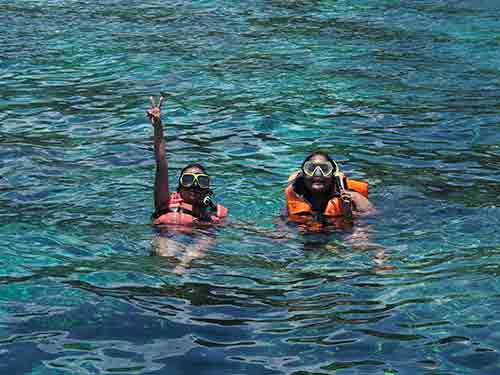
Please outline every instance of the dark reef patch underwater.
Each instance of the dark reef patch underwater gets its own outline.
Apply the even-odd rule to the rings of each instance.
[[[376,374],[491,375],[500,373],[500,209],[500,8],[497,1],[364,0],[150,1],[0,1],[0,373],[43,375],[98,374]],[[151,255],[157,247],[171,245],[165,238],[158,238],[150,225],[154,170],[151,127],[145,115],[149,95],[168,94],[163,109],[172,179],[187,162],[202,161],[215,178],[217,198],[230,209],[232,220],[241,223],[220,228],[210,248],[179,272],[179,257]],[[377,216],[358,219],[354,230],[304,235],[291,228],[284,237],[277,236],[273,222],[283,203],[286,178],[311,150],[325,148],[352,177],[369,181],[371,198],[379,210]],[[261,234],[273,230],[273,239]]]

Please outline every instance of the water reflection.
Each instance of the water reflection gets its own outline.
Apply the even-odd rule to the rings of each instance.
[[[165,257],[173,258],[177,263],[173,271],[175,274],[184,274],[190,267],[192,262],[205,256],[207,251],[215,244],[216,240],[215,228],[207,229],[203,229],[196,227],[160,227],[155,230],[156,234],[152,240],[152,254]]]
[[[249,246],[249,251],[262,241],[271,248],[281,247],[288,254],[287,249],[297,252],[299,256],[307,258],[309,253],[322,257],[332,253],[342,256],[346,254],[361,253],[367,252],[371,254],[374,272],[384,272],[394,270],[393,266],[388,264],[387,249],[374,241],[375,227],[370,223],[362,220],[355,223],[351,220],[339,219],[304,223],[288,222],[281,215],[273,220],[273,228],[263,228],[251,223],[234,220],[228,221],[222,226],[206,227],[165,227],[155,228],[153,237],[151,241],[151,254],[168,258],[173,264],[173,274],[183,274],[190,269],[195,261],[210,256],[209,262],[213,261],[213,250],[217,250],[217,241],[218,233],[223,227],[222,245],[226,244],[229,238],[238,238],[243,247]],[[238,257],[244,254],[233,254]]]

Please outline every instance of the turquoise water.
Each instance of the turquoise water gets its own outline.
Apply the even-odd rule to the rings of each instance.
[[[500,9],[496,0],[416,1],[172,1],[0,1],[0,373],[9,374],[500,374],[500,247],[498,195],[500,191]],[[172,185],[180,168],[190,161],[202,161],[215,177],[217,198],[230,209],[232,223],[214,233],[199,232],[182,247],[157,236],[150,226],[154,169],[151,128],[145,116],[149,95],[167,94],[164,110]],[[357,220],[355,229],[305,235],[290,227],[282,236],[273,223],[282,205],[285,180],[311,150],[326,148],[351,177],[368,180],[378,215]],[[207,250],[193,251],[194,241],[205,242]]]

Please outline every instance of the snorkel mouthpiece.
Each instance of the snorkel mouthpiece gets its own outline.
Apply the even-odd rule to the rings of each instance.
[[[207,195],[203,200],[203,204],[207,207],[208,207],[213,210],[216,210],[216,205],[211,198],[210,195]]]

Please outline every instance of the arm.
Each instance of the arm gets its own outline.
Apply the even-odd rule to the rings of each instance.
[[[343,216],[348,219],[352,219],[353,212],[357,212],[362,213],[365,215],[369,215],[375,213],[375,209],[373,205],[366,197],[359,193],[355,191],[351,191],[343,190],[341,194]]]
[[[349,193],[351,197],[352,202],[356,211],[359,211],[367,213],[372,213],[376,210],[375,209],[373,205],[366,197],[359,193],[354,191],[350,191]]]
[[[375,212],[375,209],[373,205],[366,197],[359,193],[355,191],[349,190],[345,187],[343,182],[345,177],[341,171],[336,174],[337,184],[340,191],[340,195],[342,203],[342,209],[345,218],[351,219],[353,215],[353,211],[362,212],[366,214],[370,214]]]
[[[151,108],[146,111],[154,130],[154,149],[156,164],[155,186],[154,191],[154,199],[156,212],[167,209],[168,208],[169,194],[168,171],[168,164],[166,158],[163,126],[161,120],[161,114],[160,110],[163,102],[163,97],[161,97],[158,103],[158,106],[155,106],[154,100],[151,96]]]

